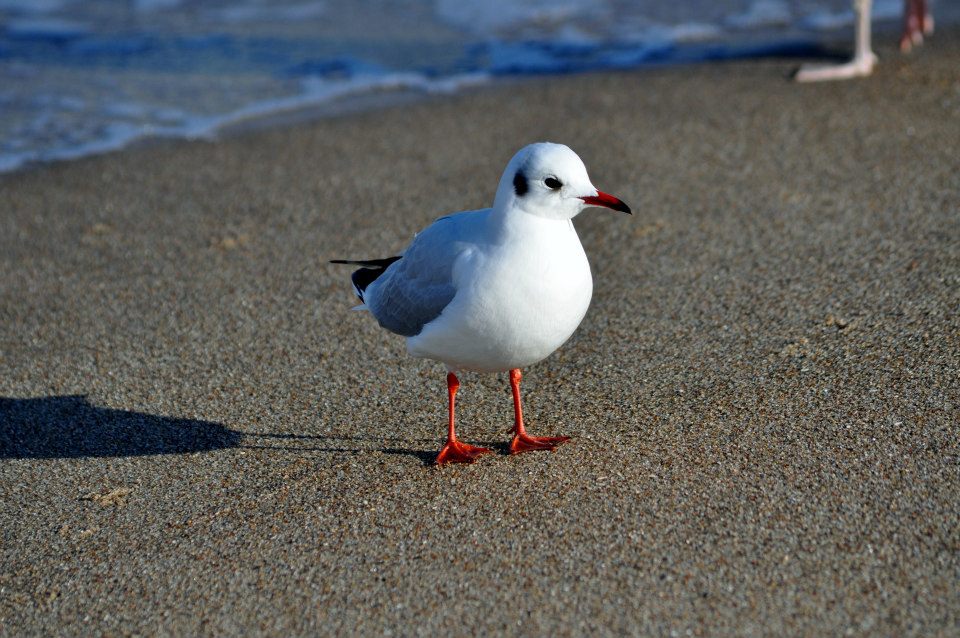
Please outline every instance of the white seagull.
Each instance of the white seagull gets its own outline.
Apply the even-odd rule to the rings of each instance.
[[[532,437],[524,428],[519,388],[521,368],[539,362],[555,351],[571,336],[585,315],[593,292],[590,267],[572,221],[586,206],[600,206],[630,214],[631,210],[624,202],[593,187],[582,160],[565,144],[539,143],[524,147],[510,161],[501,177],[492,208],[442,216],[418,234],[400,256],[371,260],[335,260],[331,262],[360,265],[351,278],[362,304],[357,308],[369,310],[383,328],[405,337],[409,354],[446,364],[449,405],[448,441],[436,458],[436,464],[468,463],[491,450],[462,443],[455,436],[455,396],[459,387],[458,372],[509,372],[516,414],[510,453],[553,449],[570,437]]]

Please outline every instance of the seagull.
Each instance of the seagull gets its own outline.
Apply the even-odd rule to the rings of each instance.
[[[458,374],[468,371],[486,373],[508,372],[514,403],[511,454],[537,450],[553,450],[570,437],[535,437],[528,434],[524,425],[520,393],[521,369],[545,359],[567,341],[585,316],[592,294],[592,278],[589,263],[572,221],[587,206],[604,207],[631,215],[631,209],[623,201],[594,187],[579,156],[564,144],[536,143],[524,147],[513,156],[501,177],[492,208],[454,213],[440,218],[416,235],[410,245],[398,256],[366,260],[334,260],[330,263],[362,266],[351,275],[354,289],[361,302],[357,309],[369,311],[382,327],[405,338],[409,355],[438,361],[446,365],[449,412],[447,442],[436,458],[436,464],[469,463],[492,450],[459,442],[455,432],[455,398],[460,385]]]

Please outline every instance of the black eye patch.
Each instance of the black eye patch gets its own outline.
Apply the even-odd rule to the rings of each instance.
[[[524,174],[519,170],[515,175],[513,180],[513,184],[515,192],[517,196],[521,196],[525,194],[528,190],[528,183],[526,178]]]
[[[558,190],[564,185],[559,180],[552,176],[548,177],[544,180],[544,184],[549,188],[553,190]]]

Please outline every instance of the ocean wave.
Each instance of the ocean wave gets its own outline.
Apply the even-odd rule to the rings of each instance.
[[[410,0],[361,6],[348,0],[248,0],[214,5],[200,0],[136,0],[132,2],[95,3],[76,0],[0,0],[0,173],[32,163],[75,158],[118,149],[142,139],[156,137],[209,138],[249,122],[293,111],[314,111],[360,97],[400,93],[449,93],[499,77],[629,68],[645,64],[679,63],[778,53],[813,52],[820,32],[850,26],[849,0],[693,0],[687,3],[617,0]],[[874,19],[898,18],[901,0],[875,0]]]
[[[177,138],[190,140],[215,139],[223,130],[292,112],[320,108],[351,97],[409,91],[430,95],[454,93],[468,86],[476,86],[490,81],[489,75],[481,73],[467,73],[434,79],[418,73],[397,73],[356,77],[332,81],[316,77],[303,78],[300,93],[283,97],[253,101],[233,110],[213,115],[201,115],[173,108],[158,108],[152,105],[133,102],[116,102],[103,105],[96,115],[88,115],[89,130],[57,127],[58,112],[63,110],[80,111],[87,105],[81,100],[47,95],[37,103],[42,108],[19,136],[7,140],[0,149],[0,172],[9,172],[34,163],[74,159],[119,150],[144,139]],[[42,137],[47,139],[45,145],[29,147],[31,141]],[[0,96],[0,109],[3,105],[3,96]]]

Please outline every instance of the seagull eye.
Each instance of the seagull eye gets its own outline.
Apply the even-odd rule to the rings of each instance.
[[[544,180],[544,184],[549,188],[553,190],[558,190],[564,185],[557,178],[550,176],[552,177],[548,177]]]

